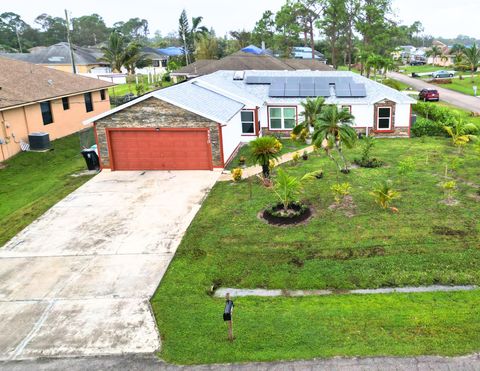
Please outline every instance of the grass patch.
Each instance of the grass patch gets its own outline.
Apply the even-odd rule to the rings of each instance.
[[[0,205],[0,219],[2,223],[0,231],[0,246],[3,246],[6,242],[59,201],[88,180],[91,176],[71,177],[70,175],[86,168],[85,162],[80,153],[80,142],[78,133],[51,142],[54,150],[44,153],[22,152],[5,162],[6,168],[0,170],[0,197],[2,201]]]
[[[429,65],[413,66],[408,65],[406,66],[401,66],[400,69],[404,72],[402,73],[410,75],[413,73],[426,73],[433,72],[441,70],[453,70],[453,68],[451,67],[442,67]]]
[[[280,139],[283,146],[281,152],[280,150],[280,155],[282,155],[290,152],[299,151],[301,156],[304,148],[308,146],[306,143],[299,141],[288,139]],[[241,147],[236,155],[230,162],[226,168],[227,170],[231,170],[239,166],[239,160],[243,155],[246,159],[246,166],[252,166],[254,165],[249,156],[249,150],[248,143]]]
[[[458,78],[452,79],[452,84],[439,84],[444,88],[452,90],[468,95],[474,96],[473,86],[477,86],[479,89],[477,92],[477,96],[480,94],[480,76],[475,76],[472,83],[471,75],[464,75],[463,81]]]
[[[480,292],[434,293],[396,295],[287,298],[237,298],[234,324],[237,340],[231,345],[226,340],[226,327],[222,320],[223,300],[212,298],[207,293],[212,284],[225,287],[293,289],[344,289],[410,286],[440,284],[480,284],[479,202],[470,198],[480,184],[478,157],[471,146],[467,146],[462,162],[450,176],[457,179],[459,206],[451,207],[439,202],[444,198],[441,186],[445,164],[457,161],[458,153],[446,139],[379,139],[373,155],[388,164],[378,169],[353,169],[349,175],[338,174],[340,182],[348,181],[352,186],[351,194],[356,205],[355,216],[351,218],[328,208],[334,201],[329,187],[338,181],[334,165],[323,155],[314,156],[299,165],[284,164],[287,173],[299,175],[323,168],[326,177],[307,186],[302,198],[309,201],[317,215],[307,224],[289,228],[268,226],[257,219],[257,212],[276,201],[271,191],[253,181],[250,199],[249,182],[222,182],[215,185],[187,232],[164,278],[151,301],[163,341],[161,357],[170,362],[186,364],[201,363],[260,361],[321,357],[436,354],[449,355],[469,353],[480,349],[479,318]],[[395,214],[379,209],[369,194],[374,184],[383,179],[392,180],[402,197],[393,204],[401,211]],[[407,175],[399,175],[398,164],[408,158],[414,159],[415,169]],[[361,155],[358,147],[345,153],[350,160]],[[448,230],[456,233],[438,233]]]

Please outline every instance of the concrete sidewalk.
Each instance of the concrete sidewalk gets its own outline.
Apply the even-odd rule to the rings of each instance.
[[[345,358],[341,357],[303,361],[270,362],[256,363],[203,365],[193,366],[180,366],[168,364],[152,355],[131,355],[100,357],[68,358],[58,359],[46,359],[0,363],[0,369],[7,371],[24,371],[37,370],[41,371],[66,370],[73,371],[96,370],[115,370],[144,371],[163,370],[208,371],[235,370],[244,371],[254,370],[265,371],[277,370],[286,371],[311,371],[315,370],[324,371],[441,371],[480,371],[480,355],[474,354],[469,356],[455,357],[423,356],[411,357],[399,357]]]
[[[307,147],[306,147],[297,151],[287,153],[281,156],[276,164],[278,165],[292,160],[294,154],[297,153],[301,156],[305,150],[308,154],[314,151],[314,146],[312,145]],[[262,167],[257,165],[258,166],[251,166],[243,169],[242,179],[248,178],[262,173]],[[231,181],[232,179],[231,172],[224,171],[220,177],[218,181]]]

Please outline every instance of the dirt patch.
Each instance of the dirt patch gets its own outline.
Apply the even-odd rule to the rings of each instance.
[[[480,202],[480,193],[476,193],[474,194],[470,194],[467,196],[477,202]]]
[[[344,260],[348,260],[369,257],[384,256],[386,253],[385,248],[378,246],[372,246],[372,247],[356,249],[350,248],[341,249],[337,250],[331,255],[326,255],[323,253],[319,253],[309,254],[306,259],[308,260],[321,259]]]
[[[341,203],[335,203],[329,206],[328,209],[332,211],[336,211],[338,210],[343,212],[346,217],[351,218],[355,216],[356,214],[356,204],[355,204],[351,195],[346,195],[348,196],[345,196]]]
[[[438,202],[444,204],[448,206],[456,206],[460,203],[459,200],[456,199],[452,197],[447,197],[449,198],[444,199]]]
[[[468,231],[462,230],[454,229],[447,226],[433,226],[432,229],[433,233],[440,235],[449,236],[466,236],[470,233]]]

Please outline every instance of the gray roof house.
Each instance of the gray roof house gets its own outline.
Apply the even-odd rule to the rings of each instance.
[[[171,87],[152,92],[126,104],[85,121],[86,124],[94,123],[97,134],[102,167],[114,170],[166,170],[223,168],[235,154],[240,146],[262,135],[274,135],[287,136],[301,119],[302,103],[307,97],[323,96],[327,104],[331,104],[350,111],[355,118],[353,127],[360,133],[382,137],[410,137],[411,106],[416,101],[405,94],[352,72],[326,71],[221,71],[202,76]]]
[[[37,47],[32,49],[30,53],[0,53],[0,56],[44,66],[67,72],[72,72],[70,49],[68,43],[64,42],[61,42],[48,47]],[[86,73],[96,67],[104,67],[109,65],[108,63],[98,60],[104,55],[98,48],[82,47],[73,45],[73,51],[75,63],[77,67],[77,72]]]

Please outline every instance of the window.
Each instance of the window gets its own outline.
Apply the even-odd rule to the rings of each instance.
[[[53,123],[53,118],[52,113],[50,100],[46,102],[41,102],[40,104],[43,122],[44,125],[47,125]]]
[[[282,130],[286,130],[293,129],[296,124],[296,107],[269,107],[270,129]]]
[[[341,108],[341,110],[344,110],[350,113],[351,113],[352,109],[353,108],[349,105],[342,105]]]
[[[167,60],[165,59],[161,61],[161,66],[166,68],[167,66]]]
[[[69,108],[69,98],[67,97],[63,97],[62,100],[63,110],[69,110],[70,106]]]
[[[378,107],[377,124],[377,129],[380,130],[390,130],[391,128],[391,108],[389,107],[380,107],[379,109]]]
[[[92,94],[90,93],[84,93],[84,97],[85,101],[86,112],[90,112],[94,110],[93,109]]]
[[[152,60],[152,67],[160,67],[160,61],[158,60]]]
[[[100,91],[101,101],[102,99],[102,101],[106,99],[106,90],[104,89]]]
[[[250,110],[243,110],[241,113],[242,133],[243,134],[247,134],[247,135],[251,134],[255,134],[255,128],[254,111]]]

